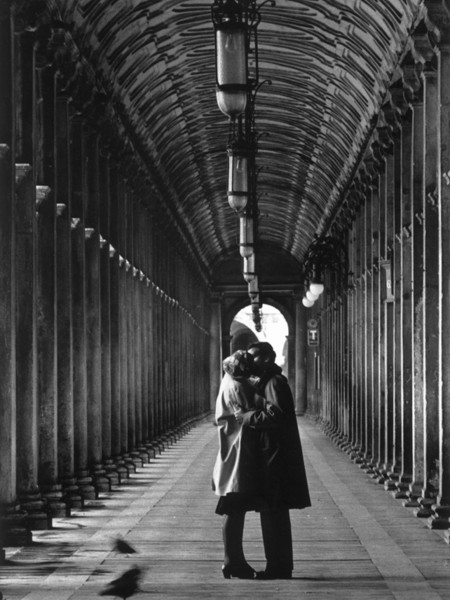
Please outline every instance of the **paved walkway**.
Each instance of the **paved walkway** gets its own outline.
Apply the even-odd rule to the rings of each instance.
[[[263,581],[223,580],[220,569],[222,560],[221,520],[214,512],[216,499],[210,490],[211,472],[217,449],[216,430],[210,422],[202,422],[151,462],[138,470],[127,483],[91,502],[86,510],[77,512],[70,518],[54,520],[54,530],[34,533],[34,546],[20,549],[7,548],[8,564],[0,567],[0,589],[5,600],[83,600],[96,598],[105,585],[135,564],[145,572],[136,599],[213,599],[232,598],[336,600],[429,600],[450,599],[450,548],[438,533],[431,530],[355,465],[310,421],[299,418],[313,505],[309,510],[292,511],[295,562],[294,577],[291,581]],[[257,514],[251,513],[247,516],[245,549],[248,560],[257,570],[265,568]],[[112,542],[119,535],[136,549],[136,554],[124,555],[112,550]]]

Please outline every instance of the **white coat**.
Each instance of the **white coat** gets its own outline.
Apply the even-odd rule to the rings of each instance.
[[[230,492],[253,493],[257,491],[258,475],[258,439],[254,430],[238,423],[234,415],[235,409],[242,408],[245,412],[253,408],[255,389],[246,378],[233,378],[229,374],[225,374],[222,381],[216,403],[215,419],[218,428],[219,450],[213,472],[213,489],[218,496],[224,496]]]

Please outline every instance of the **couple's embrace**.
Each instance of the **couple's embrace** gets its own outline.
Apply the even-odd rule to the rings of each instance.
[[[310,507],[310,500],[293,398],[289,385],[275,361],[276,355],[271,345],[266,342],[257,342],[249,347],[248,351],[239,350],[223,361],[224,375],[217,399],[215,416],[219,437],[219,451],[213,473],[213,488],[219,499],[215,513],[223,515],[224,564],[222,568],[225,577],[275,579],[292,577],[293,563],[292,539],[289,509]],[[250,510],[259,511],[266,559],[266,569],[257,574],[245,559],[242,542],[245,518],[245,513]]]

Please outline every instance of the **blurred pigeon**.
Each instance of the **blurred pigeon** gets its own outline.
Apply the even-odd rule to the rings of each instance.
[[[104,590],[100,591],[98,595],[103,596],[115,596],[125,600],[139,591],[139,581],[141,577],[141,569],[135,565],[133,568],[125,572],[118,578],[112,581],[106,586]]]
[[[120,538],[116,538],[114,542],[113,549],[117,552],[124,554],[131,554],[136,553],[136,550],[124,540]]]

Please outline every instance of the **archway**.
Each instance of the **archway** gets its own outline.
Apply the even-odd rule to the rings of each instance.
[[[277,356],[276,361],[283,370],[284,374],[288,375],[289,356],[287,339],[289,334],[289,326],[284,316],[278,309],[271,305],[267,304],[263,304],[261,311],[263,316],[261,320],[262,328],[260,332],[256,331],[252,319],[251,305],[247,305],[236,313],[230,327],[230,338],[231,352],[241,349],[245,349],[252,343],[256,341],[268,341],[273,347]]]

